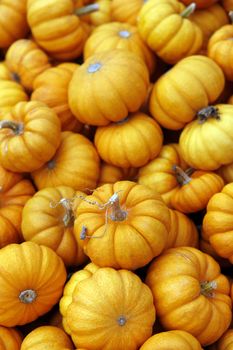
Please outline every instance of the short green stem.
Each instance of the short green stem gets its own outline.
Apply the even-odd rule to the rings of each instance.
[[[196,8],[196,4],[194,3],[192,3],[184,9],[181,13],[180,16],[183,18],[187,18],[194,12]]]
[[[81,16],[86,15],[99,10],[99,4],[95,3],[82,7],[75,9],[75,13],[77,16]]]

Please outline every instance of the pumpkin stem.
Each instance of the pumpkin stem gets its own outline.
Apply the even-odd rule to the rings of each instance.
[[[65,227],[68,227],[73,226],[74,220],[74,214],[72,206],[72,200],[66,199],[67,198],[62,198],[59,202],[54,204],[55,203],[50,203],[50,207],[52,208],[56,208],[59,204],[60,205],[65,209],[65,215],[64,215],[62,220],[64,224]]]
[[[23,303],[28,304],[33,303],[37,297],[37,294],[35,290],[29,289],[27,290],[23,290],[25,291],[20,292],[19,296],[19,300]]]
[[[229,11],[228,15],[232,24],[233,24],[233,11]]]
[[[180,15],[182,18],[186,18],[190,16],[195,10],[196,9],[196,5],[194,2],[192,3],[183,10]]]
[[[108,202],[110,206],[111,210],[111,212],[110,216],[111,220],[120,222],[125,220],[127,216],[127,212],[123,210],[122,209],[120,206],[119,197],[118,193],[114,193],[110,198]]]
[[[117,321],[119,326],[121,326],[121,327],[125,325],[127,321],[125,317],[126,316],[120,316]]]
[[[212,297],[214,294],[214,290],[218,289],[217,288],[217,284],[216,281],[202,281],[204,282],[200,282],[201,294],[207,297]]]
[[[75,9],[75,13],[77,16],[81,16],[86,15],[99,10],[99,4],[95,3],[87,5],[86,6]]]
[[[0,122],[0,129],[5,129],[3,128],[11,129],[15,135],[21,135],[23,133],[24,129],[23,123],[20,123],[8,120],[3,120],[1,121]]]
[[[173,165],[172,168],[175,173],[176,178],[178,183],[182,186],[188,184],[191,180],[190,176],[178,166],[177,165]],[[191,169],[190,171],[191,168],[189,168],[188,170],[190,173]]]
[[[219,109],[213,106],[209,106],[200,110],[197,114],[198,122],[201,124],[205,122],[210,118],[213,118],[217,120],[220,120]]]
[[[19,74],[15,72],[13,72],[9,75],[11,75],[11,77],[15,82],[20,83],[21,81]]]

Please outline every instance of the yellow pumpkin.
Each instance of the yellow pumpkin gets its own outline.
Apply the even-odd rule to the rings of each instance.
[[[138,14],[142,7],[144,3],[144,0],[132,0],[128,1],[122,0],[112,0],[111,3],[111,14],[113,21],[124,22],[136,25],[137,23]]]
[[[5,80],[0,80],[0,119],[4,119],[4,113],[5,113],[11,110],[11,108],[15,106],[18,102],[24,101],[28,101],[29,98],[21,85],[13,81]]]
[[[105,184],[110,183],[114,184],[115,182],[123,180],[127,180],[136,181],[138,170],[137,168],[122,168],[107,164],[108,163],[102,163],[100,167],[100,175],[98,181],[97,187],[101,186]]]

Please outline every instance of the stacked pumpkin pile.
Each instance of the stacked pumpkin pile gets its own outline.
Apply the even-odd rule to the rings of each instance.
[[[0,5],[0,44],[2,60],[0,64],[0,331],[0,350],[70,350],[168,350],[233,349],[232,308],[233,293],[232,274],[233,250],[233,78],[233,0],[197,0],[195,4],[188,0],[100,0],[95,2],[80,0],[1,0]]]

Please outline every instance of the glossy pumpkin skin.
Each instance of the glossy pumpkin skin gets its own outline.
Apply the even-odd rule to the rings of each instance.
[[[54,187],[46,188],[37,192],[26,204],[24,207],[22,215],[22,223],[21,227],[24,240],[33,242],[47,246],[54,250],[62,259],[66,266],[75,265],[79,265],[85,262],[86,257],[82,249],[78,246],[74,236],[73,230],[74,212],[76,210],[76,206],[81,202],[81,197],[85,197],[84,192],[75,192],[72,188],[64,186]]]
[[[113,123],[106,126],[98,127],[95,134],[94,143],[101,158],[107,163],[124,168],[135,167],[141,167],[157,156],[162,148],[163,138],[163,133],[157,122],[144,113],[138,112],[128,116],[124,121]]]
[[[202,114],[205,118],[201,124],[199,119],[197,119],[185,126],[180,135],[179,143],[182,155],[186,162],[193,168],[205,170],[215,170],[223,165],[233,163],[233,134],[232,130],[233,112],[233,106],[226,104],[220,104],[212,107],[211,110],[204,110]],[[210,111],[210,115],[206,119],[205,115]]]
[[[51,68],[46,70],[36,77],[33,84],[33,92],[31,96],[31,100],[37,100],[42,102],[46,104],[55,111],[61,122],[61,126],[63,131],[70,131],[74,130],[77,132],[81,130],[81,123],[75,118],[70,110],[68,103],[68,87],[71,79],[74,72],[78,66],[78,64],[72,63],[64,63]]]
[[[233,329],[228,329],[214,345],[207,348],[209,350],[232,350],[233,348]]]
[[[176,0],[163,0],[158,2],[157,0],[151,0],[144,3],[138,17],[138,29],[141,36],[150,48],[165,62],[171,64],[175,64],[183,58],[188,56],[193,55],[199,51],[203,42],[203,35],[201,29],[182,14],[186,7],[180,2]]]
[[[87,59],[75,72],[69,86],[69,104],[72,112],[80,121],[91,125],[104,126],[111,122],[115,122],[125,119],[130,112],[136,112],[143,103],[146,98],[149,81],[149,72],[142,58],[132,52],[117,49],[109,51],[98,53]]]
[[[28,101],[29,98],[21,85],[13,81],[4,80],[0,80],[0,117],[1,121],[4,117],[3,114],[11,110],[11,108],[17,104],[19,102],[24,101]]]
[[[220,267],[213,258],[197,249],[192,247],[180,247],[167,250],[151,264],[146,278],[146,282],[151,289],[154,297],[154,302],[159,320],[163,327],[167,330],[184,330],[195,336],[200,343],[204,346],[215,343],[228,328],[230,324],[232,316],[231,312],[230,285],[228,280],[225,276],[221,274]]]
[[[232,183],[225,185],[220,193],[215,194],[210,200],[207,206],[207,211],[203,221],[203,231],[202,233],[205,240],[209,241],[212,246],[219,256],[229,259],[232,264],[233,262],[233,248],[232,235],[233,237],[232,228],[233,230],[232,220],[233,210],[232,212],[233,192],[233,187]]]
[[[30,181],[25,179],[19,174],[13,173],[6,170],[0,166],[0,204],[1,202],[0,211],[0,248],[1,248],[11,243],[18,243],[22,240],[21,229],[22,212],[23,208],[26,203],[33,195],[35,191],[33,186]]]
[[[144,1],[142,0],[132,0],[129,2],[127,2],[123,0],[112,0],[111,3],[111,13],[113,21],[124,22],[136,25],[137,23],[138,14],[141,9],[142,5],[143,7]]]
[[[185,171],[188,167],[181,155],[180,149],[178,144],[172,143],[174,144],[168,144],[163,146],[161,151],[159,155],[153,160],[144,166],[139,169],[138,178],[138,183],[149,187],[153,190],[159,193],[166,204],[170,207],[172,207],[171,203],[171,199],[174,194],[179,186],[179,184],[175,175],[173,168],[174,165],[178,165],[180,167]]]
[[[67,186],[71,187],[75,190],[86,192],[90,189],[94,189],[98,180],[99,174],[99,157],[95,148],[91,142],[87,138],[82,135],[66,131],[67,132],[62,132],[61,143],[52,159],[39,169],[33,172],[32,176],[37,188],[42,189],[48,187],[63,186]]]
[[[42,0],[29,0],[27,3],[27,19],[35,39],[42,48],[49,53],[49,55],[59,60],[69,60],[78,57],[82,52],[85,41],[87,39],[90,30],[87,24],[81,21],[77,15],[75,15],[75,3],[71,0],[63,0],[59,1],[59,7],[56,0]]]
[[[71,336],[75,346],[84,347],[90,350],[94,349],[131,350],[136,350],[152,333],[152,329],[155,319],[155,311],[152,294],[149,288],[142,282],[138,276],[130,271],[124,270],[117,271],[111,268],[99,268],[92,276],[81,281],[73,293],[73,301],[69,306],[67,312],[67,322],[71,331]],[[98,328],[96,328],[96,323],[98,319]]]
[[[38,75],[45,70],[51,67],[49,60],[49,58],[46,54],[34,41],[27,39],[21,39],[16,41],[11,45],[7,51],[6,56],[6,64],[12,75],[13,79],[22,84],[28,91],[32,91],[33,87],[33,82],[37,75]]]
[[[232,24],[228,24],[224,26],[223,26],[216,31],[211,37],[208,43],[208,56],[211,58],[220,66],[228,80],[233,81],[233,67],[232,60],[233,56],[232,52],[233,48],[232,40],[233,34],[233,26]]]
[[[40,326],[31,331],[29,334],[27,334],[22,343],[21,350],[40,350],[51,349],[53,348],[57,350],[63,350],[63,348],[73,349],[73,346],[71,341],[67,334],[61,329],[57,327],[51,326]]]
[[[147,340],[140,348],[140,350],[152,350],[153,348],[157,350],[181,350],[179,349],[186,350],[202,350],[202,348],[200,344],[195,337],[194,337],[189,333],[184,331],[178,330],[174,330],[172,331],[162,332],[154,335]]]
[[[198,9],[201,9],[208,8],[212,5],[218,1],[219,0],[196,0],[195,2],[196,4]],[[186,5],[188,5],[192,3],[192,0],[180,0]]]
[[[76,238],[86,253],[95,264],[102,267],[106,266],[116,268],[122,268],[134,270],[147,264],[154,257],[160,254],[166,244],[170,221],[170,216],[167,208],[158,194],[146,187],[130,181],[120,181],[113,184],[107,184],[98,188],[90,195],[77,207],[76,218],[74,225],[74,230]],[[118,193],[120,210],[117,208],[117,204],[112,205],[111,201]],[[80,234],[85,226],[87,235],[83,240]],[[90,204],[90,201],[96,203],[98,204]],[[106,202],[108,208],[106,213]]]
[[[69,326],[67,322],[67,311],[69,306],[72,302],[73,300],[73,294],[76,288],[82,280],[83,280],[92,276],[99,268],[98,266],[92,263],[87,264],[83,269],[73,273],[71,277],[64,287],[63,295],[59,302],[59,307],[62,317],[62,322],[65,332],[70,335],[71,331]]]
[[[199,237],[197,229],[195,225],[191,219],[189,217],[182,213],[176,210],[169,209],[171,223],[170,224],[170,228],[168,236],[167,243],[165,249],[173,248],[178,247],[185,246],[198,247],[198,243]]]
[[[64,264],[62,260],[54,251],[47,247],[31,242],[26,242],[19,244],[10,244],[0,250],[0,282],[2,287],[0,291],[0,300],[2,312],[0,316],[0,324],[7,327],[13,327],[17,325],[22,325],[30,322],[36,319],[41,315],[46,313],[57,303],[61,296],[63,287],[66,280],[66,272]]]
[[[167,72],[158,79],[154,85],[150,98],[149,107],[151,115],[159,122],[159,124],[168,129],[175,130],[181,129],[188,123],[193,120],[197,112],[201,109],[207,106],[218,98],[223,90],[225,81],[223,73],[221,69],[214,61],[207,57],[199,55],[195,55],[183,59]],[[190,89],[186,89],[188,85]]]
[[[140,36],[137,30],[137,27],[129,24],[130,23],[113,22],[102,25],[95,29],[88,39],[85,44],[84,51],[84,55],[85,59],[98,52],[111,50],[118,49],[122,49],[133,52],[140,56],[145,62],[147,66],[150,73],[153,73],[155,66],[155,56],[152,52],[143,41]]]
[[[18,39],[25,37],[28,31],[28,26],[26,18],[26,6],[27,0],[17,1],[19,0],[2,0],[0,6],[0,48],[8,48],[12,43]]]
[[[20,332],[14,328],[8,328],[1,326],[0,327],[0,346],[1,350],[19,350],[21,349],[21,345],[23,338]]]
[[[49,161],[55,153],[60,143],[61,129],[60,122],[55,112],[43,103],[36,101],[31,101],[29,102],[19,102],[9,112],[4,115],[4,120],[0,122],[1,123],[0,136],[0,160],[3,167],[14,172],[29,172],[37,169],[42,166],[45,162]]]

